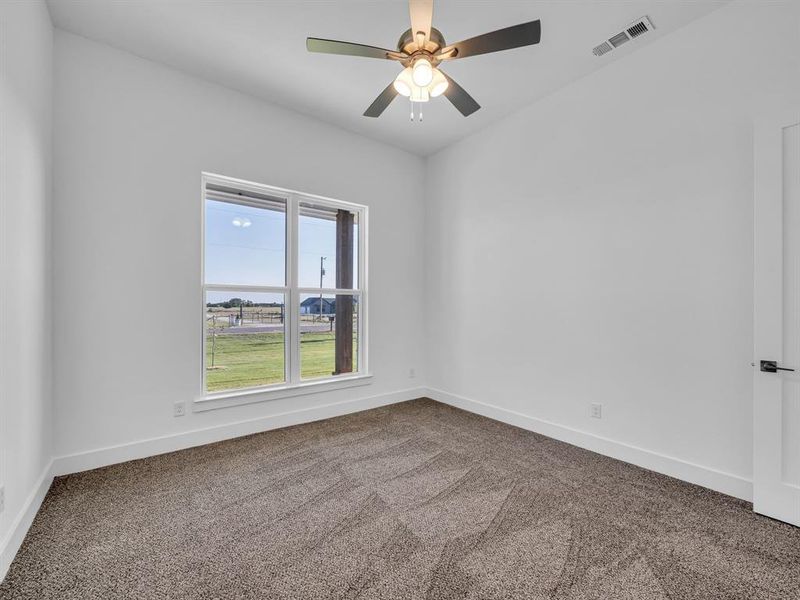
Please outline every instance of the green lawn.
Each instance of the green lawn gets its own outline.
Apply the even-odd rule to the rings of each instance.
[[[212,367],[212,340],[208,336],[206,340],[206,371],[207,391],[211,392],[225,390],[267,385],[284,381],[284,354],[283,333],[257,333],[253,334],[217,334]],[[334,332],[322,332],[320,333],[302,333],[300,346],[301,362],[301,378],[308,379],[332,375],[335,366],[334,357]]]

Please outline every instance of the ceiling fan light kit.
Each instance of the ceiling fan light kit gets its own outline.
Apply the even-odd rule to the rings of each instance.
[[[450,60],[538,44],[541,37],[541,24],[539,20],[519,24],[448,45],[440,31],[432,27],[433,0],[409,0],[412,27],[401,35],[395,51],[355,43],[307,37],[307,50],[315,52],[392,60],[400,62],[404,69],[381,93],[365,111],[364,116],[379,117],[397,95],[408,97],[412,104],[411,120],[414,120],[415,106],[443,94],[466,118],[481,107],[463,88],[438,68],[442,62]],[[423,117],[419,111],[419,121]]]
[[[437,97],[443,93],[449,85],[443,73],[437,69],[431,66],[430,62],[423,58],[418,61],[414,67],[406,67],[395,80],[393,85],[398,94],[410,98],[412,102],[427,102],[429,98]]]

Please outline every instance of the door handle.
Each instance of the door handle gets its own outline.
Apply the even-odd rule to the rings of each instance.
[[[760,363],[760,369],[762,372],[775,373],[778,371],[789,371],[793,372],[795,369],[781,367],[777,366],[777,361],[761,360]]]

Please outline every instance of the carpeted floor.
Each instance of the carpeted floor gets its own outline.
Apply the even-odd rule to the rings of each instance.
[[[428,400],[418,400],[334,419],[293,427],[56,479],[0,591],[0,599],[284,599],[348,598],[591,599],[800,599],[800,530],[753,514],[747,503]]]

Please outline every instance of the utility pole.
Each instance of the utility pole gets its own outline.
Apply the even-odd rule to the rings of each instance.
[[[328,258],[321,255],[320,260],[320,285],[319,308],[319,321],[322,322],[323,306],[323,295],[322,291],[323,285],[323,279],[325,274],[324,261]]]

